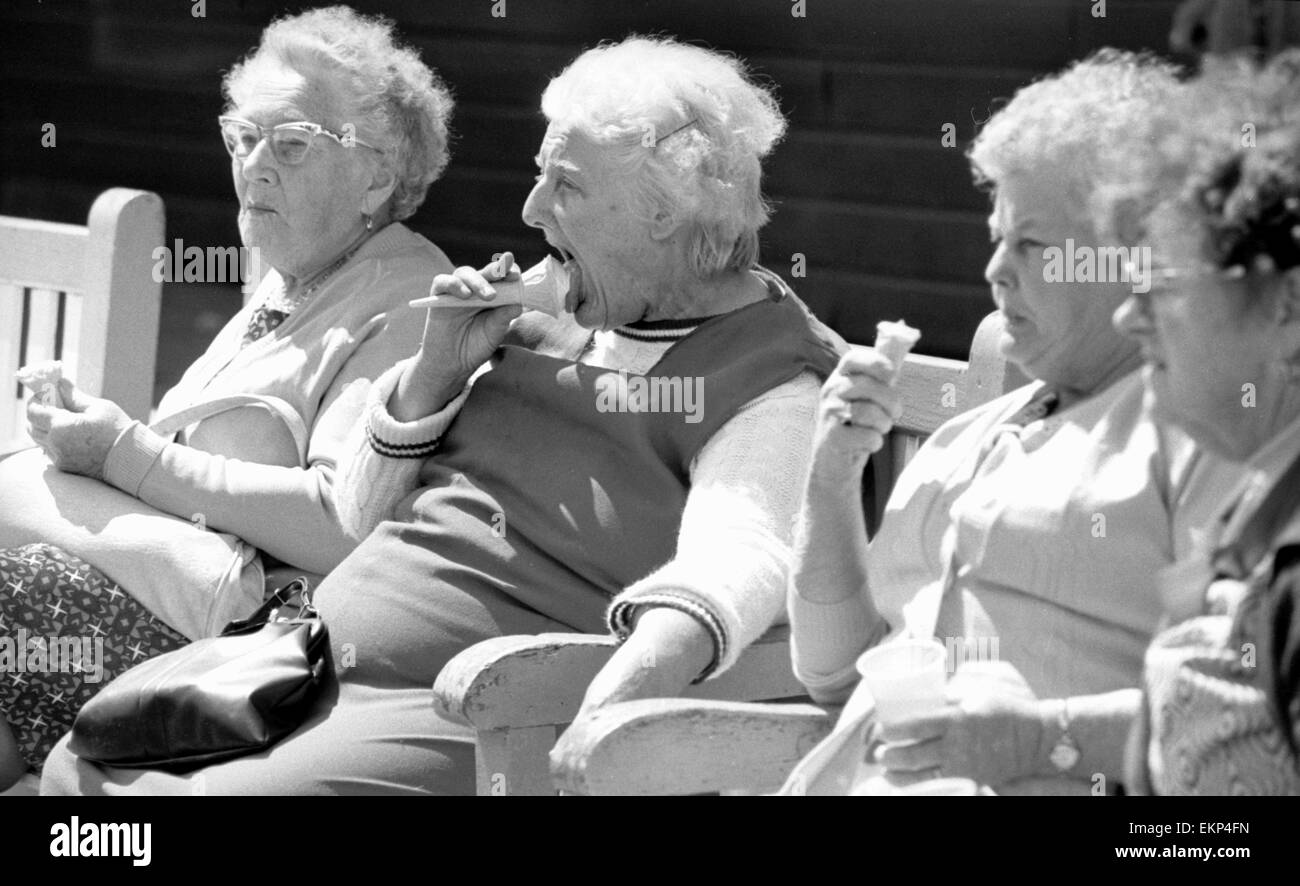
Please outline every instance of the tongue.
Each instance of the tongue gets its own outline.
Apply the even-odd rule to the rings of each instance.
[[[582,283],[582,273],[579,265],[574,259],[570,259],[563,264],[569,275],[569,287],[565,299],[565,311],[571,314],[575,313],[581,301]]]

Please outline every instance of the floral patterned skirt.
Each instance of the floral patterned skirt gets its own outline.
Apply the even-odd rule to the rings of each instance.
[[[70,730],[79,710],[103,685],[137,663],[188,644],[189,640],[163,623],[104,574],[77,557],[49,544],[35,544],[0,550],[0,714],[8,721],[25,762],[38,772],[55,743]]]

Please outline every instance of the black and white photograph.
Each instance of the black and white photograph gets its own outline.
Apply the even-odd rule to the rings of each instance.
[[[267,0],[4,0],[0,13],[0,792],[0,831],[21,820],[34,864],[172,869],[182,819],[260,817],[247,802],[88,801],[88,797],[878,796],[864,817],[881,843],[936,853],[934,815],[905,797],[1076,796],[958,809],[970,846],[1000,845],[999,821],[1076,831],[1064,868],[1199,860],[1224,877],[1282,851],[1286,817],[1226,797],[1300,796],[1300,3],[1280,0]],[[344,814],[311,800],[274,842],[320,841],[312,816],[410,817],[390,801]],[[1210,802],[1133,805],[1132,796],[1217,798]]]

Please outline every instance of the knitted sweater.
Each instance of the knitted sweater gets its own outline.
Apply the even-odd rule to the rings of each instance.
[[[694,458],[675,559],[618,594],[608,611],[612,630],[624,630],[637,606],[672,606],[694,614],[726,651],[713,674],[726,670],[742,651],[781,615],[789,566],[792,523],[808,462],[820,381],[810,371],[751,400],[718,431]],[[438,413],[408,424],[395,421],[385,408],[402,370],[398,366],[380,378],[370,393],[366,425],[355,430],[339,472],[338,494],[340,518],[346,532],[358,540],[391,515],[396,504],[416,487],[422,459],[392,457],[379,453],[369,441],[416,449],[443,434],[462,405],[469,389]],[[633,328],[596,332],[580,363],[634,373],[646,373],[676,340],[692,331],[689,327],[650,333]],[[712,622],[720,623],[730,642],[723,644]]]
[[[245,408],[201,422],[170,442],[137,422],[123,433],[105,461],[105,481],[157,508],[187,518],[200,514],[208,527],[231,533],[292,566],[320,574],[330,571],[355,547],[356,537],[340,528],[332,494],[336,466],[350,431],[361,416],[373,379],[419,348],[423,317],[406,302],[426,292],[432,276],[453,270],[450,261],[435,245],[400,224],[392,224],[369,239],[307,302],[267,335],[241,349],[251,312],[282,283],[273,269],[246,306],[238,312],[162,401],[158,415],[166,416],[197,403],[237,393],[254,393],[283,399],[300,415],[310,435],[304,467],[290,449],[267,444],[281,430],[263,409]]]

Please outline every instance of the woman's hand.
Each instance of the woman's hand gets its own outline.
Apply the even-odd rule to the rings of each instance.
[[[905,773],[925,777],[966,777],[993,788],[1017,778],[1044,773],[1045,742],[1053,712],[1051,704],[1038,701],[1024,684],[1018,686],[1008,681],[1004,671],[975,668],[960,668],[948,684],[948,702],[942,710],[881,727],[877,723],[869,740],[869,754],[891,774]]]
[[[79,390],[68,379],[60,379],[59,386],[64,408],[44,405],[32,398],[27,405],[28,434],[47,454],[54,466],[62,471],[102,479],[106,459],[118,437],[133,421],[117,404],[108,400],[92,397]]]
[[[398,421],[413,421],[440,410],[461,391],[468,379],[499,347],[513,321],[524,310],[518,304],[492,308],[491,301],[495,294],[491,282],[519,278],[519,269],[508,252],[480,270],[461,266],[452,274],[440,274],[434,278],[430,294],[465,300],[465,310],[431,309],[427,313],[422,344],[414,359],[408,362],[389,405],[389,413]]]
[[[589,685],[578,714],[579,718],[609,704],[644,698],[672,697],[680,694],[708,665],[714,654],[714,643],[708,631],[692,616],[671,608],[657,607],[647,609],[639,616],[631,633]]]
[[[894,366],[890,360],[873,348],[858,346],[847,351],[822,388],[813,447],[812,469],[814,477],[823,476],[832,483],[841,484],[848,478],[861,473],[870,455],[881,448],[887,435],[902,412],[902,400],[893,384]]]

